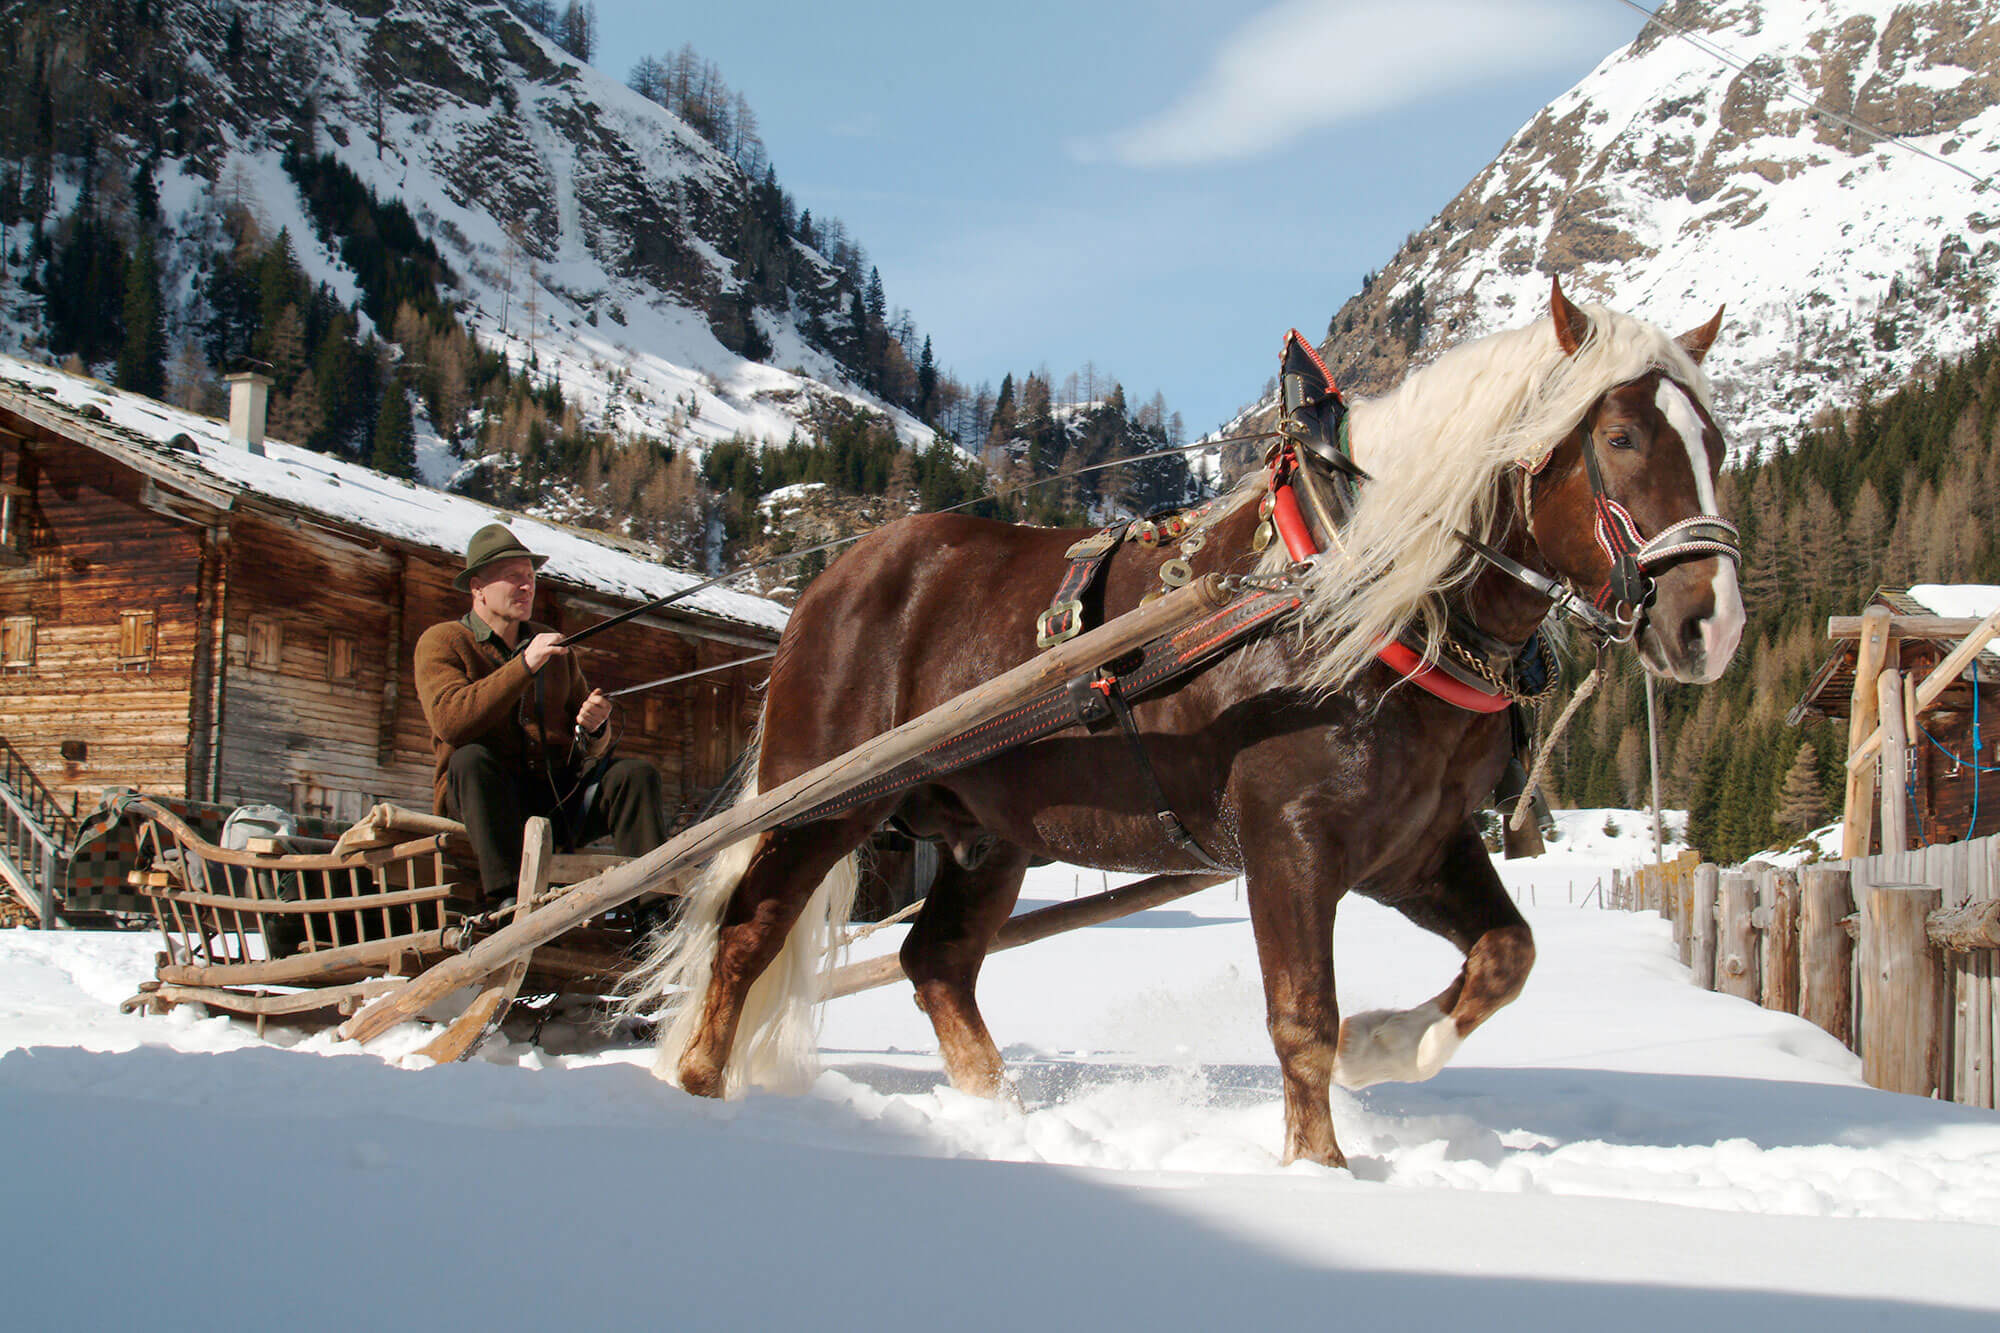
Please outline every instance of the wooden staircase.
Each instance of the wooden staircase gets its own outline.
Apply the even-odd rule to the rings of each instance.
[[[0,897],[11,895],[43,929],[53,928],[60,913],[63,876],[77,837],[77,822],[4,737],[0,737]]]

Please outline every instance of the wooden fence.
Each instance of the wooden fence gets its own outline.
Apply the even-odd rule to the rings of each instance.
[[[1676,945],[1699,985],[1808,1018],[1862,1055],[1864,1077],[1872,1086],[1988,1108],[1996,1107],[1996,1048],[2000,1048],[2000,995],[1995,965],[2000,947],[2000,836],[1781,871],[1755,861],[1733,870],[1697,862],[1691,853],[1674,862],[1614,874],[1607,906],[1659,912],[1672,923]]]

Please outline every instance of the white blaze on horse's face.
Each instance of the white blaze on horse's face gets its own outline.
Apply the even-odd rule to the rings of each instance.
[[[1650,664],[1663,673],[1690,683],[1707,683],[1720,677],[1737,649],[1746,622],[1735,561],[1720,557],[1694,563],[1689,569],[1709,566],[1707,605],[1678,627],[1649,627],[1654,631],[1641,636],[1640,651]],[[1721,441],[1684,387],[1662,374],[1654,398],[1654,406],[1685,447],[1701,514],[1719,515],[1713,479],[1713,466],[1720,461],[1711,455],[1710,435],[1718,448]]]

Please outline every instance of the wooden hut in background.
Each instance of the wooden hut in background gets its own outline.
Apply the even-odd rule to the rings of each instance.
[[[469,534],[497,518],[548,559],[536,616],[568,631],[695,583],[697,576],[663,567],[652,549],[496,510],[262,437],[264,381],[232,376],[232,420],[226,424],[9,357],[0,360],[0,858],[0,877],[31,903],[48,901],[46,851],[75,831],[70,820],[112,786],[223,806],[261,801],[332,821],[349,821],[380,800],[428,810],[432,799],[432,744],[412,683],[413,645],[425,627],[466,613],[469,598],[452,587]],[[699,677],[621,701],[614,718],[620,753],[649,757],[662,768],[668,800],[694,811],[722,781],[753,729],[764,664]],[[770,650],[787,615],[775,602],[714,588],[628,622],[591,640],[584,665],[591,682],[609,690]]]
[[[2000,654],[1989,641],[1987,615],[2000,605],[2000,588],[1960,585],[1922,585],[1909,588],[1877,588],[1860,615],[1832,617],[1827,628],[1836,645],[1787,716],[1790,723],[1843,718],[1850,722],[1850,752],[1881,732],[1889,736],[1850,767],[1845,818],[1845,857],[1906,850],[2000,832]],[[1895,671],[1904,706],[1883,728],[1877,688],[1883,672]],[[1890,786],[1890,768],[1901,772],[1900,793]]]

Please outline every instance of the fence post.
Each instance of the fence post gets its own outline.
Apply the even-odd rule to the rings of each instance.
[[[1752,916],[1756,903],[1756,881],[1751,874],[1733,872],[1719,875],[1719,895],[1714,990],[1755,1002],[1759,991],[1757,941]]]
[[[1696,868],[1691,882],[1690,943],[1690,966],[1695,984],[1705,989],[1716,989],[1716,975],[1717,933],[1716,906],[1720,869],[1712,863],[1703,863]]]
[[[1770,917],[1763,934],[1761,963],[1762,1001],[1764,1007],[1789,1013],[1799,1013],[1800,965],[1799,916],[1800,892],[1797,874],[1789,869],[1772,872],[1771,881]]]
[[[1801,887],[1800,920],[1800,957],[1801,961],[1800,1014],[1852,1049],[1854,1045],[1851,974],[1853,945],[1842,923],[1852,909],[1850,874],[1844,867],[1815,867],[1807,870]]]
[[[1864,1078],[1872,1087],[1929,1097],[1941,1089],[1944,1021],[1942,973],[1926,932],[1926,916],[1941,906],[1942,891],[1929,885],[1877,885],[1867,891],[1862,920],[1864,939],[1862,1059]]]
[[[1900,670],[1892,667],[1883,670],[1877,680],[1880,727],[1883,738],[1880,751],[1880,828],[1881,846],[1884,853],[1899,853],[1908,849],[1907,733],[1904,706],[1904,679]]]

